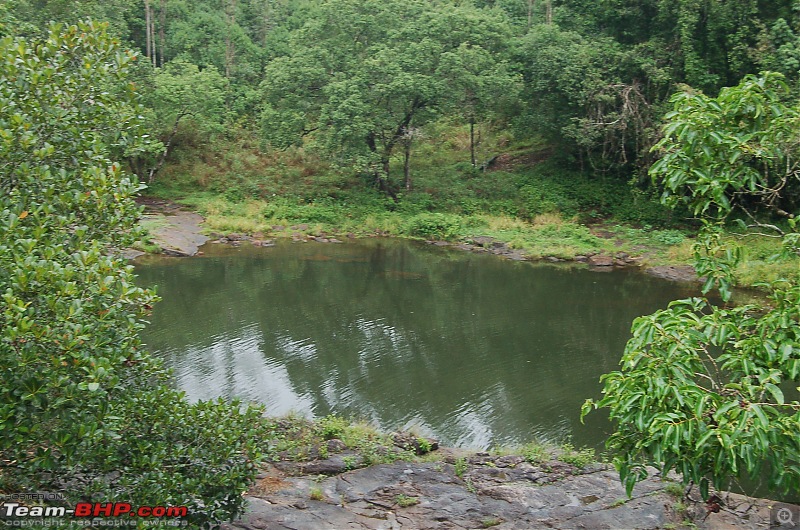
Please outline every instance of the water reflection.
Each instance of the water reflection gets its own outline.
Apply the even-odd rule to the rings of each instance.
[[[263,403],[273,415],[294,411],[316,416],[335,413],[366,419],[387,430],[412,426],[456,445],[478,447],[527,441],[533,436],[556,440],[572,435],[576,444],[600,444],[608,427],[597,414],[582,427],[577,419],[583,399],[599,395],[599,375],[615,369],[634,317],[665,306],[672,299],[692,294],[684,287],[622,270],[601,275],[584,270],[503,261],[494,257],[428,247],[401,241],[374,240],[342,245],[285,244],[272,248],[209,249],[204,258],[152,261],[137,268],[142,285],[157,285],[164,301],[159,304],[143,340],[175,370],[176,382],[193,399],[238,397]]]

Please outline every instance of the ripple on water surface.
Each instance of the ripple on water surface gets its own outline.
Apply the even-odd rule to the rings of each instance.
[[[616,368],[634,317],[665,307],[670,300],[694,294],[687,287],[623,270],[599,275],[578,267],[558,267],[504,261],[493,256],[466,253],[400,241],[373,240],[341,245],[281,244],[271,248],[213,249],[204,257],[154,262],[137,267],[142,285],[158,285],[162,298],[142,339],[174,370],[176,383],[192,399],[208,399],[220,396],[262,402],[273,415],[292,411],[318,416],[334,413],[370,420],[385,429],[416,427],[451,444],[479,447],[528,441],[533,435],[556,441],[570,435],[576,444],[599,445],[608,427],[599,415],[591,415],[583,427],[577,419],[583,399],[600,395],[599,376]]]

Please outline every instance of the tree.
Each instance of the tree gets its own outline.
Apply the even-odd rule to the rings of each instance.
[[[517,130],[527,134],[536,133],[544,135],[564,152],[584,157],[593,167],[604,170],[624,164],[636,158],[640,147],[648,142],[644,139],[650,120],[649,95],[645,96],[640,82],[630,78],[631,72],[624,71],[626,56],[620,46],[609,38],[588,39],[573,31],[565,31],[552,25],[536,25],[519,42],[515,53],[525,84],[522,95],[526,108],[516,120]]]
[[[396,147],[402,143],[407,130],[423,126],[441,111],[451,96],[445,73],[441,68],[443,57],[466,43],[476,49],[483,49],[490,53],[501,48],[508,35],[504,21],[493,13],[466,6],[439,5],[423,2],[330,0],[321,4],[315,17],[294,35],[291,55],[273,60],[266,69],[263,87],[266,104],[262,115],[266,137],[276,147],[300,143],[309,135],[327,152],[336,154],[342,162],[372,175],[377,185],[392,196],[396,189],[389,176],[390,161]]]
[[[164,165],[183,126],[188,122],[193,132],[208,135],[221,132],[225,121],[225,100],[229,84],[213,65],[200,70],[196,65],[183,60],[177,59],[168,63],[165,67],[156,69],[144,68],[143,81],[147,89],[142,98],[147,110],[147,129],[157,135],[157,141],[138,142],[136,148],[129,151],[126,157],[133,171],[142,179],[152,184],[157,173]]]
[[[691,204],[695,214],[721,220],[738,211],[755,220],[755,209],[760,207],[782,217],[790,217],[790,211],[800,206],[800,159],[798,152],[797,122],[800,117],[796,104],[786,104],[791,93],[780,74],[768,72],[759,77],[748,75],[738,86],[722,89],[715,99],[690,90],[676,94],[673,99],[675,110],[667,114],[668,123],[664,128],[665,138],[655,146],[663,152],[661,159],[653,165],[652,172],[664,186],[664,201],[671,202],[680,200]]]
[[[260,411],[219,402],[190,404],[166,383],[167,372],[143,350],[137,333],[156,296],[134,285],[133,268],[116,254],[136,237],[138,208],[131,198],[140,187],[110,157],[135,145],[139,111],[125,73],[135,55],[122,50],[101,26],[88,22],[69,27],[53,26],[43,39],[0,38],[0,313],[0,488],[7,491],[63,491],[71,502],[98,498],[141,505],[186,505],[189,509],[187,520],[196,527],[234,516],[243,506],[242,492],[252,478],[260,452],[256,444]]]
[[[508,65],[504,62],[498,60],[497,56],[484,48],[472,46],[468,43],[464,43],[455,50],[446,52],[442,55],[439,73],[443,76],[450,92],[450,110],[458,112],[469,125],[470,133],[470,159],[473,167],[477,167],[476,150],[478,143],[475,134],[475,126],[493,113],[497,113],[515,102],[520,89],[519,78],[512,74]]]
[[[616,428],[606,445],[615,452],[614,462],[628,491],[646,475],[645,464],[656,465],[664,474],[673,469],[682,474],[684,483],[697,483],[705,499],[711,485],[721,490],[739,476],[767,474],[771,487],[788,492],[800,489],[800,402],[792,398],[800,376],[800,277],[794,276],[763,286],[768,292],[767,302],[736,307],[714,306],[705,297],[674,301],[667,309],[636,319],[621,362],[621,369],[603,376],[603,399],[584,403],[582,417],[595,408],[607,408]],[[705,220],[706,228],[695,246],[697,272],[707,278],[703,291],[718,287],[723,300],[729,300],[737,251],[720,237],[720,226],[733,212],[745,210],[755,230],[769,229],[783,240],[785,252],[800,255],[800,235],[796,225],[797,202],[791,199],[799,184],[796,166],[800,117],[797,101],[787,103],[788,91],[779,74],[766,73],[761,77],[748,76],[737,86],[723,90],[716,99],[690,92],[677,94],[658,148],[663,156],[651,169],[652,178],[665,188],[664,200],[680,199]],[[773,212],[778,205],[792,205],[794,213],[776,212],[787,218],[784,224],[761,222],[758,213]]]

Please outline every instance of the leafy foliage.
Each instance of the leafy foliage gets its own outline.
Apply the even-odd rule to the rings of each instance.
[[[730,308],[715,306],[703,298],[674,301],[669,308],[635,320],[621,363],[621,369],[603,376],[603,399],[584,403],[582,416],[595,408],[606,408],[618,427],[606,444],[616,453],[615,462],[629,495],[636,482],[646,476],[645,464],[655,465],[664,473],[674,469],[682,474],[684,483],[697,482],[705,499],[711,485],[722,489],[735,477],[767,475],[771,486],[786,493],[800,489],[800,403],[794,388],[800,379],[800,287],[795,280],[785,277],[768,286],[768,303]],[[695,267],[705,278],[704,293],[716,286],[725,301],[730,297],[739,250],[721,237],[720,223],[738,206],[786,204],[784,194],[790,192],[794,150],[792,124],[796,123],[796,103],[789,107],[772,90],[783,87],[774,73],[760,78],[746,78],[740,86],[723,90],[718,99],[686,94],[675,96],[676,108],[665,127],[664,158],[652,168],[652,175],[666,188],[665,201],[678,196],[696,213],[706,216],[706,227],[695,245]],[[755,214],[748,212],[756,228],[772,227],[782,237],[788,251],[798,253],[794,216],[789,219],[787,231],[759,222]]]
[[[188,404],[181,393],[167,387],[165,371],[142,350],[137,334],[156,296],[134,285],[132,268],[115,254],[135,238],[138,209],[131,197],[140,187],[110,159],[135,144],[137,110],[131,85],[125,83],[125,71],[135,56],[121,51],[117,42],[106,34],[104,27],[87,22],[68,27],[54,26],[43,39],[0,38],[0,292],[3,302],[0,317],[0,453],[3,489],[64,490],[71,500],[107,499],[138,504],[190,505],[190,521],[199,527],[234,515],[242,508],[241,492],[252,478],[259,451],[255,443],[259,411],[221,403]]]
[[[411,217],[408,221],[406,229],[409,234],[413,236],[431,239],[451,239],[455,237],[460,227],[460,220],[457,216],[439,213],[422,213]]]
[[[291,55],[276,59],[268,65],[263,86],[266,105],[262,115],[265,137],[276,147],[300,143],[311,134],[321,147],[343,163],[374,175],[382,190],[393,193],[389,179],[389,164],[395,149],[413,128],[429,122],[451,99],[451,86],[457,86],[456,94],[467,99],[473,123],[481,105],[488,106],[490,89],[504,83],[510,85],[510,74],[498,64],[494,53],[508,36],[502,19],[487,12],[464,6],[440,6],[425,2],[354,2],[350,0],[330,0],[321,4],[316,17],[312,18],[296,33]],[[459,61],[478,62],[485,68],[458,68]]]
[[[798,175],[798,149],[796,132],[800,118],[796,107],[784,103],[790,92],[780,74],[767,72],[762,77],[748,76],[737,86],[723,89],[715,99],[689,90],[673,96],[674,110],[667,114],[668,125],[664,129],[664,138],[655,146],[662,151],[662,157],[651,167],[651,175],[664,185],[664,198],[667,202],[676,200],[691,201],[695,215],[722,218],[738,208],[749,208],[756,197],[765,205],[778,211],[791,210],[800,198],[800,179]]]

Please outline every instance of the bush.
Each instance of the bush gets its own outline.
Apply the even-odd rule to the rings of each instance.
[[[656,241],[663,244],[668,245],[676,245],[682,243],[686,239],[685,235],[681,232],[677,230],[658,230],[653,232],[651,237]]]
[[[0,459],[4,464],[0,482],[1,491],[62,491],[70,501],[88,500],[126,502],[136,505],[187,505],[192,527],[202,527],[236,515],[243,507],[242,493],[254,477],[260,454],[258,447],[259,411],[219,402],[190,404],[167,384],[167,373],[142,349],[138,334],[156,296],[134,285],[133,269],[114,254],[137,239],[138,209],[132,198],[138,187],[110,157],[137,150],[137,108],[123,76],[132,56],[121,52],[102,26],[86,23],[60,30],[56,25],[43,40],[6,39],[0,40],[0,166],[6,168],[0,178],[0,291],[4,306],[0,315]]]
[[[457,216],[449,214],[435,213],[425,213],[416,215],[408,220],[405,227],[406,232],[411,236],[429,239],[451,239],[456,237],[461,227],[461,219]]]

